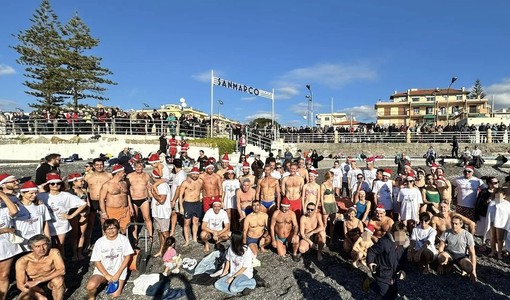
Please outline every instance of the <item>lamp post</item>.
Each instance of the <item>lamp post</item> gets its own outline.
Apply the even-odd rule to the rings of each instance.
[[[219,104],[218,107],[218,121],[220,117],[220,110],[221,106],[225,103],[221,100],[217,100]]]
[[[446,109],[446,123],[448,126],[449,122],[449,92],[452,85],[458,78],[457,77],[453,77],[452,76],[451,81],[447,89],[446,100],[447,100]]]
[[[311,91],[311,87],[308,83],[306,86],[310,94],[305,96],[306,99],[308,99],[308,112],[307,116],[308,120],[308,126],[312,125],[313,126],[312,120],[313,118],[313,92]]]
[[[184,98],[180,98],[180,102],[179,107],[181,111],[181,115],[182,113],[185,107],[186,108],[187,106],[186,99]]]

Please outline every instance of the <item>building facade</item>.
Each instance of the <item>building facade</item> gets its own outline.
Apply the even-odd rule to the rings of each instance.
[[[465,119],[471,118],[481,118],[490,117],[490,107],[487,99],[468,99],[469,92],[464,89],[455,89],[447,88],[441,89],[438,88],[434,89],[410,89],[405,92],[396,92],[390,96],[389,101],[383,101],[379,100],[375,105],[377,116],[377,124],[387,126],[394,124],[398,126],[411,126],[427,124],[436,125],[456,124]]]

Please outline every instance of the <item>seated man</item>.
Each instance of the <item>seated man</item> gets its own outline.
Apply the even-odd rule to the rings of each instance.
[[[262,211],[261,210],[261,204],[260,200],[253,200],[252,205],[253,212],[245,218],[243,229],[243,236],[244,244],[248,245],[253,253],[253,266],[256,267],[260,266],[260,262],[257,258],[258,251],[259,245],[262,252],[265,251],[264,247],[270,244],[271,241],[267,230],[268,220],[268,214]]]
[[[290,208],[290,201],[287,199],[282,199],[280,206],[280,210],[275,211],[271,219],[270,231],[272,244],[275,249],[276,249],[279,256],[286,256],[288,242],[292,243],[292,257],[295,262],[299,261],[299,257],[297,255],[299,245],[298,226],[296,215]]]
[[[201,227],[200,239],[204,242],[204,252],[210,252],[209,243],[210,241],[217,245],[222,242],[229,240],[231,232],[230,231],[230,224],[227,213],[223,208],[222,210],[222,205],[221,200],[217,199],[212,203],[212,207],[205,213]]]
[[[119,282],[118,289],[111,295],[114,299],[120,296],[127,276],[127,267],[130,261],[130,257],[134,252],[127,237],[119,233],[120,227],[119,221],[115,219],[108,219],[104,221],[102,228],[104,235],[96,241],[91,256],[90,261],[95,263],[95,267],[92,275],[87,283],[88,300],[95,300],[96,291],[101,284],[109,282]]]
[[[378,204],[375,212],[373,218],[369,220],[369,225],[371,224],[374,228],[374,233],[372,236],[372,240],[374,243],[378,241],[378,239],[382,238],[391,228],[393,226],[394,222],[390,217],[386,216],[386,212],[385,208],[383,204]]]
[[[42,286],[46,281],[48,287],[52,292],[53,299],[58,300],[64,299],[65,285],[64,279],[65,271],[65,266],[59,250],[54,248],[50,249],[50,239],[42,233],[29,238],[28,245],[32,252],[21,257],[16,263],[16,284],[21,293],[18,299],[22,300],[37,299],[47,299]]]
[[[305,214],[300,218],[300,233],[301,239],[299,243],[299,252],[302,254],[306,253],[310,248],[314,247],[314,243],[318,244],[317,245],[317,260],[320,261],[322,260],[322,250],[326,241],[325,228],[322,219],[322,215],[317,211],[316,206],[313,202],[309,202],[306,206]]]
[[[424,267],[423,271],[424,275],[430,273],[430,265],[434,260],[437,254],[437,251],[435,247],[436,230],[430,226],[430,216],[427,212],[423,212],[419,214],[419,225],[414,228],[411,235],[411,240],[410,245],[408,251],[408,260],[411,262],[419,263],[419,265]]]
[[[441,235],[440,239],[438,259],[439,266],[438,269],[438,273],[442,274],[445,266],[451,266],[452,263],[458,265],[462,271],[470,274],[471,280],[474,284],[477,280],[476,267],[476,258],[473,235],[462,228],[463,224],[462,218],[458,216],[453,216],[451,219],[452,228],[447,230]]]

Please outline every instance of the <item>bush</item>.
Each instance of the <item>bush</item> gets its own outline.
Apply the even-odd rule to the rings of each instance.
[[[236,141],[226,138],[200,138],[202,139],[187,140],[191,147],[192,146],[196,146],[217,147],[219,150],[220,157],[221,156],[225,153],[231,153],[235,151],[236,147]]]

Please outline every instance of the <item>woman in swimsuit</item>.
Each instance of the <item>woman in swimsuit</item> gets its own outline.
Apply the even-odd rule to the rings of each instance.
[[[422,197],[424,204],[420,207],[420,212],[429,212],[431,215],[431,217],[439,212],[439,208],[440,196],[439,191],[437,187],[434,182],[434,177],[432,174],[428,174],[425,178],[426,183],[422,191]]]
[[[354,244],[361,235],[361,233],[363,230],[363,224],[356,216],[356,210],[354,207],[350,207],[346,215],[346,218],[343,225],[344,234],[345,238],[343,243],[344,251],[347,253],[351,253]]]
[[[72,260],[76,261],[84,259],[82,252],[83,247],[84,243],[85,233],[87,227],[88,221],[88,208],[82,212],[72,219],[68,221],[70,221],[72,228],[71,234],[73,243],[72,244],[73,255]],[[68,175],[68,179],[69,187],[68,192],[76,196],[77,196],[88,204],[88,207],[90,207],[86,190],[84,187],[85,182],[83,179],[82,175],[78,173]],[[69,214],[73,214],[76,208],[70,210]]]
[[[366,224],[369,220],[369,215],[371,208],[371,202],[366,199],[366,192],[362,190],[360,190],[356,195],[354,199],[354,202],[356,210],[356,218],[360,219],[362,222]]]
[[[330,220],[330,238],[333,238],[334,234],[334,227],[335,227],[333,223],[336,219],[336,214],[338,211],[338,206],[336,202],[333,184],[334,173],[330,171],[326,172],[324,179],[326,180],[320,185],[320,204],[322,207],[323,224],[328,224],[328,218],[332,215],[334,216]]]
[[[320,185],[316,183],[316,178],[318,174],[319,173],[315,170],[311,170],[309,173],[309,182],[303,186],[302,191],[302,207],[306,207],[307,204],[311,202],[319,206]]]

